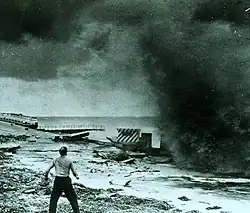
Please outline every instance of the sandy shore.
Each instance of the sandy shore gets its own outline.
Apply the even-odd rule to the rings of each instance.
[[[6,189],[3,188],[3,193],[0,198],[1,202],[1,212],[46,212],[48,208],[49,196],[49,189],[51,189],[53,178],[53,171],[50,177],[50,184],[45,187],[41,178],[41,173],[45,170],[52,159],[58,156],[57,150],[60,146],[65,145],[69,148],[69,157],[73,159],[80,175],[79,181],[72,179],[78,194],[80,206],[82,212],[172,212],[214,212],[218,213],[233,212],[239,212],[244,213],[243,209],[248,209],[249,204],[249,194],[246,190],[239,194],[236,189],[231,193],[225,192],[232,188],[225,187],[225,191],[220,189],[212,182],[216,179],[211,179],[208,175],[178,170],[174,166],[167,164],[154,164],[148,159],[141,160],[136,158],[135,164],[129,165],[113,161],[106,162],[102,159],[94,158],[92,151],[98,147],[92,144],[72,144],[56,143],[51,140],[53,135],[39,132],[32,130],[25,130],[23,127],[11,126],[7,124],[0,124],[0,130],[1,134],[12,134],[19,135],[23,134],[31,136],[26,142],[12,142],[13,145],[18,144],[22,147],[14,154],[10,154],[11,158],[7,160],[2,160],[1,171],[1,180]],[[70,206],[66,199],[62,197],[59,201],[58,212],[71,212]],[[123,187],[127,181],[131,181],[128,187]],[[20,177],[24,178],[23,182],[20,181]],[[247,180],[242,180],[244,184]]]

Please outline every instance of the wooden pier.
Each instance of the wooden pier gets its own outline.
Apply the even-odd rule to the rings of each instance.
[[[39,125],[37,129],[39,131],[55,133],[70,133],[68,134],[75,133],[88,131],[105,131],[105,129],[104,125]]]

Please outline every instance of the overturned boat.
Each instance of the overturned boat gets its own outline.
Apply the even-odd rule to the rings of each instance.
[[[81,141],[88,138],[89,134],[89,132],[80,132],[76,133],[63,135],[59,135],[55,136],[53,140],[56,142],[61,141]]]

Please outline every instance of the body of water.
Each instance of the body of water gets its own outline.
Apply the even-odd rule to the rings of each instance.
[[[102,125],[105,127],[105,131],[97,132],[92,132],[90,133],[90,137],[92,137],[96,139],[105,140],[106,140],[107,135],[109,137],[113,137],[117,136],[117,128],[135,128],[140,129],[143,131],[147,131],[151,132],[157,130],[157,118],[155,117],[38,117],[39,126],[40,125],[50,125],[54,126],[61,125]]]

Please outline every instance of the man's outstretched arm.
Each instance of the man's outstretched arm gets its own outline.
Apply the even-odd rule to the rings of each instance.
[[[77,179],[79,179],[79,177],[74,167],[73,162],[71,162],[71,170],[73,174],[76,178]]]
[[[45,171],[44,175],[47,180],[48,176],[48,175],[50,171],[54,166],[54,161],[52,161],[50,165],[46,171]]]

